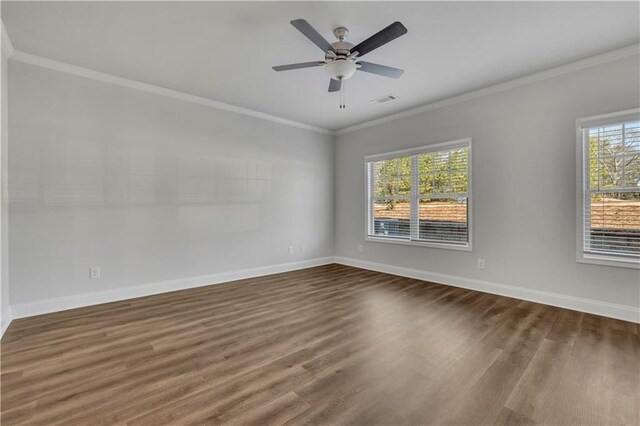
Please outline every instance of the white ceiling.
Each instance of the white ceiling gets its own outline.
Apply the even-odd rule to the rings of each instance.
[[[615,49],[638,43],[640,31],[640,6],[638,2],[259,2],[11,2],[2,1],[2,19],[16,50],[131,79],[141,81],[325,128],[334,130]],[[366,56],[366,60],[405,69],[405,74],[397,81],[362,72],[348,80],[346,90],[348,109],[338,109],[339,94],[327,94],[329,78],[321,67],[276,73],[271,69],[272,65],[322,60],[323,53],[288,22],[303,17],[332,43],[332,28],[345,25],[350,31],[349,41],[356,44],[394,21],[399,20],[407,27],[408,33]],[[398,95],[400,100],[384,104],[370,104],[369,100],[391,93]]]

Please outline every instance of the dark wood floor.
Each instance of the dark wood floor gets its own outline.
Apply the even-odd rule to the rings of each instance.
[[[638,325],[557,308],[338,265],[328,266],[68,311],[14,321],[2,340],[2,424],[192,424],[215,423],[252,424],[576,424],[640,424],[640,338]]]

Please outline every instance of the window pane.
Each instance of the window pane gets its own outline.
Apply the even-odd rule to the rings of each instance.
[[[373,179],[374,197],[380,197],[406,195],[410,195],[411,177],[411,157],[404,157],[396,159],[386,160],[371,163],[371,168],[373,175]]]
[[[468,193],[468,177],[467,173],[457,172],[458,173],[453,173],[451,179],[452,179],[451,183],[452,187],[452,193]]]
[[[450,187],[450,175],[447,173],[434,174],[434,194],[443,194],[451,192]]]
[[[437,173],[448,172],[450,168],[449,166],[450,158],[450,151],[442,151],[433,153],[434,159],[434,172]]]
[[[622,193],[596,193],[591,195],[590,212],[585,213],[585,222],[587,239],[585,248],[590,251],[608,254],[635,255],[640,255],[640,191],[633,193],[628,192]]]
[[[589,171],[589,185],[591,189],[635,188],[640,186],[640,122],[635,121],[616,125],[603,126],[589,129],[588,153],[589,157],[588,163]]]
[[[429,153],[425,154],[418,155],[418,166],[420,175],[429,175],[433,173],[433,153]]]
[[[373,204],[373,227],[374,235],[378,236],[410,238],[410,204],[409,199],[401,199],[399,200],[376,200]]]
[[[625,129],[626,131],[626,138],[625,145],[627,153],[636,153],[640,152],[640,122],[631,122],[627,124]]]
[[[623,156],[621,155],[617,157],[600,157],[598,161],[598,166],[600,171],[599,182],[599,188],[604,189],[618,187],[622,187],[622,172],[621,174]]]
[[[372,163],[374,175],[374,179],[394,179],[400,177],[406,177],[411,175],[411,157],[400,157],[402,158],[378,161]]]
[[[420,175],[419,186],[419,193],[424,196],[428,196],[434,194],[466,194],[468,191],[468,147],[417,155]]]
[[[434,189],[433,184],[433,175],[429,174],[430,175],[420,176],[419,181],[419,192],[423,194],[428,194],[433,193]]]
[[[468,148],[460,148],[451,152],[451,164],[453,170],[462,170],[466,171],[468,168]]]
[[[419,208],[419,238],[423,240],[456,244],[466,244],[468,241],[468,218],[467,197],[443,199],[420,199]]]
[[[625,187],[629,188],[630,187],[634,187],[640,188],[640,163],[639,159],[634,161],[627,161],[627,166],[625,172]],[[638,158],[640,159],[640,153],[637,154]]]
[[[624,168],[624,186],[628,188],[631,187],[635,187],[640,188],[640,122],[633,122],[625,124],[625,143],[623,164]]]
[[[389,196],[396,195],[397,189],[393,182],[385,181],[376,181],[374,184],[374,196],[377,197]]]

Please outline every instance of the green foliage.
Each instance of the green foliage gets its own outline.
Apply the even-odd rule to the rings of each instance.
[[[374,176],[374,185],[375,183],[374,193],[375,197],[404,196],[409,197],[411,190],[411,157],[402,157],[400,158],[380,161],[373,164]],[[393,209],[398,200],[386,200],[387,209]]]
[[[468,148],[460,148],[455,150],[422,154],[417,156],[419,175],[419,193],[424,195],[453,193],[464,194],[468,191]],[[374,197],[400,196],[409,198],[411,191],[411,157],[402,157],[397,159],[385,160],[373,163],[374,181]],[[392,209],[399,200],[387,200],[387,208]]]

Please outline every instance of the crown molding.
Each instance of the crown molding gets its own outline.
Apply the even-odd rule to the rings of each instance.
[[[93,70],[19,51],[14,51],[10,58],[13,60],[62,72],[121,86],[197,104],[248,116],[292,127],[328,135],[334,135],[333,131],[261,112],[182,92],[170,89]]]
[[[8,57],[13,55],[15,51],[14,47],[5,28],[4,23],[0,20],[1,31],[1,35],[0,36],[2,40],[1,41],[2,48],[4,49]]]
[[[334,131],[334,135],[341,135],[374,126],[408,117],[478,98],[484,96],[494,94],[545,80],[580,70],[611,62],[640,54],[640,43],[591,57],[512,80],[444,99],[418,107],[365,122]]]
[[[363,122],[347,127],[335,131],[295,121],[269,114],[174,90],[89,69],[15,50],[2,24],[2,44],[11,59],[22,62],[79,76],[172,98],[244,115],[292,127],[311,131],[332,136],[337,136],[415,115],[489,95],[509,90],[588,68],[640,54],[640,44],[636,44],[567,64],[487,87],[440,100],[411,109],[372,120]]]

